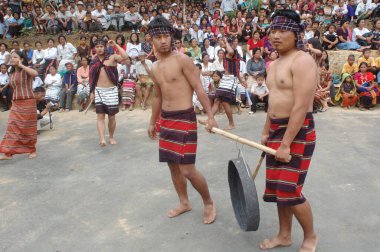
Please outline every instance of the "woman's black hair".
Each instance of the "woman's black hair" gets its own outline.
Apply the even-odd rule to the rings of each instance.
[[[125,37],[121,34],[120,34],[116,36],[115,41],[117,44],[117,40],[120,38],[122,42],[121,45],[124,46],[125,44]]]
[[[90,48],[94,48],[95,46],[93,39],[95,36],[98,40],[99,36],[98,38],[97,34],[92,34],[90,38]]]
[[[294,11],[290,10],[277,10],[272,16],[271,18],[273,19],[274,18],[277,16],[283,16],[293,20],[294,21],[299,24],[301,21],[299,14]]]
[[[364,19],[359,18],[358,20],[357,18],[356,25],[356,26],[360,26],[359,25],[362,20],[364,21]]]
[[[47,40],[47,42],[48,44],[51,40],[54,44],[55,43],[54,39],[50,38]]]
[[[262,52],[261,51],[259,47],[255,47],[252,51],[252,56],[255,55],[257,51],[258,51]]]
[[[224,55],[225,51],[223,49],[219,49],[217,53],[218,54],[220,53],[218,52],[223,52]]]
[[[8,49],[8,45],[5,43],[1,43],[0,46],[3,45],[5,46],[6,50]]]
[[[210,39],[206,38],[203,40],[203,48],[205,48],[205,42],[206,40],[210,42],[211,42]]]
[[[19,45],[19,42],[17,41],[12,41],[12,45],[17,44],[15,45]]]
[[[202,62],[203,60],[206,56],[209,56],[207,52],[203,52],[202,55]]]
[[[323,67],[327,70],[329,70],[329,65],[330,64],[322,63],[321,67]]]
[[[129,42],[133,44],[135,43],[133,42],[132,41],[132,35],[136,35],[137,39],[136,41],[136,45],[138,45],[140,43],[139,39],[139,35],[136,33],[131,33],[129,38]]]
[[[215,74],[219,76],[221,79],[223,76],[223,75],[221,71],[214,71],[213,74]]]
[[[35,44],[36,47],[38,45],[36,44],[41,44],[42,45],[41,41],[36,41]]]
[[[66,42],[67,40],[65,36],[61,34],[61,35],[58,36],[58,40],[59,42],[61,38],[64,38]]]
[[[18,55],[22,60],[21,63],[25,66],[29,65],[28,64],[26,55],[22,54],[24,53],[20,51],[17,52],[15,51],[10,54],[14,54],[13,53]],[[15,67],[13,66],[12,65],[9,71],[9,73],[13,73],[15,71]]]
[[[88,64],[89,65],[91,61],[88,57],[81,57],[80,60],[81,62],[83,59],[87,59],[86,60]]]
[[[325,52],[327,56],[324,62],[322,60],[321,65],[325,64],[329,65],[330,64],[329,61],[329,56],[326,50],[324,49],[323,48],[322,53]]]
[[[361,62],[359,66],[359,68],[361,68],[363,64],[368,68],[368,63],[366,62]]]
[[[80,36],[80,40],[85,39],[86,40],[87,39],[86,36],[82,35]]]
[[[323,50],[322,46],[319,40],[315,38],[310,38],[307,42],[313,46],[313,48],[317,49],[321,51]]]
[[[350,22],[350,20],[346,18],[343,18],[340,23],[341,28],[344,24],[344,23],[349,22]]]

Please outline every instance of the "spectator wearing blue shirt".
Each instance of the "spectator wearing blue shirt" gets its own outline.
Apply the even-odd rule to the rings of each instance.
[[[20,13],[16,12],[12,14],[14,15],[13,16],[6,20],[6,26],[8,27],[7,34],[8,34],[12,37],[10,38],[15,38],[19,36],[21,31],[23,27],[23,18],[20,17]]]
[[[24,44],[24,48],[23,53],[26,59],[27,59],[28,65],[28,66],[32,66],[33,50],[30,46],[29,43],[25,42]]]
[[[67,62],[65,65],[67,70],[63,77],[63,84],[60,97],[59,108],[60,108],[59,112],[63,112],[65,107],[67,113],[71,110],[72,104],[72,100],[77,91],[77,85],[78,85],[76,72],[73,68],[73,64],[71,62]]]
[[[348,13],[346,14],[346,18],[351,21],[353,21],[355,16],[356,8],[357,7],[355,3],[355,0],[349,0],[349,4],[347,6]]]

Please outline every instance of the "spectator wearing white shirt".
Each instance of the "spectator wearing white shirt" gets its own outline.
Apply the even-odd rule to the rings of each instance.
[[[42,79],[43,77],[43,66],[45,62],[45,53],[43,49],[42,50],[42,45],[40,41],[36,41],[38,42],[35,42],[35,50],[33,51],[32,62],[33,67],[37,70],[38,74]]]
[[[44,79],[46,74],[50,67],[52,65],[56,67],[58,66],[58,61],[57,56],[58,58],[58,52],[56,47],[54,47],[54,40],[52,39],[48,39],[48,49],[47,47],[44,51],[44,58],[45,62],[43,65],[43,69],[41,70],[43,74],[43,78],[41,79]]]
[[[75,17],[78,27],[81,27],[83,30],[83,22],[84,18],[86,15],[86,10],[84,9],[84,5],[82,1],[79,1],[77,4],[77,9],[74,14],[73,16]]]
[[[77,49],[70,43],[68,43],[65,36],[61,35],[58,38],[60,44],[57,47],[58,57],[59,63],[58,72],[63,74],[66,70],[66,63],[70,62],[71,63],[75,66],[76,66],[75,57],[77,53]]]
[[[65,5],[61,4],[60,6],[59,4],[59,10],[57,14],[58,21],[58,25],[62,32],[63,31],[67,31],[68,36],[72,31],[72,20],[70,11],[67,11]]]
[[[2,113],[3,112],[9,110],[9,109],[8,105],[11,100],[11,94],[12,90],[8,87],[9,83],[9,78],[7,65],[3,64],[1,64],[0,81],[0,97],[2,101],[3,105]]]
[[[209,44],[211,44],[211,43],[209,39],[207,37],[205,40],[204,38],[203,45],[203,51],[207,53],[209,57],[209,59],[212,63],[215,59],[215,48]]]
[[[335,18],[335,20],[339,21],[343,18],[345,17],[345,16],[348,12],[347,5],[346,5],[344,0],[339,0],[338,4],[334,6],[334,8],[332,12],[332,14]]]
[[[96,22],[101,24],[102,25],[102,29],[104,30],[107,24],[108,20],[106,19],[107,13],[105,9],[103,7],[102,3],[97,2],[99,3],[96,4],[96,9],[91,12],[91,14],[93,18]]]
[[[223,11],[229,18],[230,20],[232,17],[236,17],[236,15],[237,5],[235,0],[222,0],[221,9],[222,7]]]
[[[136,8],[134,4],[130,3],[128,6],[129,12],[128,11],[125,15],[125,19],[127,28],[132,29],[132,32],[140,33],[139,29],[140,29],[142,25],[141,24],[142,18],[140,14],[136,12]]]
[[[358,18],[358,20],[361,19],[368,19],[371,15],[374,8],[376,8],[376,5],[374,5],[368,0],[362,0],[362,2],[358,4],[356,9],[355,14]]]
[[[154,84],[152,80],[149,76],[150,75],[153,63],[150,60],[146,59],[146,56],[145,52],[140,52],[139,55],[139,60],[136,64],[136,69],[138,84],[136,87],[136,90],[141,102],[141,106],[143,110],[146,110],[146,103],[151,93]]]
[[[44,85],[46,90],[46,101],[50,101],[54,103],[56,107],[58,107],[59,95],[62,85],[62,80],[61,76],[57,72],[57,68],[56,70],[55,66],[50,66],[49,71],[44,81]]]
[[[204,34],[202,30],[200,30],[197,24],[193,24],[193,28],[191,29],[190,30],[191,39],[195,39],[196,40],[198,45],[201,45],[203,42],[204,38]]]
[[[267,112],[268,106],[268,99],[269,91],[267,87],[264,83],[265,79],[264,74],[259,73],[256,78],[257,84],[257,85],[252,86],[251,93],[251,102],[252,102],[250,114],[252,114],[256,113],[256,109],[257,103],[262,102],[265,104],[265,112]]]
[[[118,3],[117,2],[114,6],[114,13],[112,13],[110,17],[111,19],[111,26],[113,26],[116,30],[120,32],[123,28],[124,26],[124,22],[125,14],[121,12],[120,4]]]
[[[44,82],[42,80],[39,76],[37,76],[33,78],[33,82],[32,87],[34,91],[37,87],[42,87],[44,86]]]
[[[9,63],[10,57],[10,53],[7,51],[8,47],[5,43],[1,43],[0,46],[0,64],[4,64],[8,65]]]
[[[371,41],[373,37],[372,35],[370,36],[365,34],[369,34],[370,31],[366,28],[363,26],[365,26],[365,22],[363,19],[359,19],[357,22],[357,27],[353,29],[352,36],[352,40],[355,41],[362,46],[366,46],[371,45]]]

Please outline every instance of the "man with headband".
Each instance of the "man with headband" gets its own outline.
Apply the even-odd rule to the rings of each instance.
[[[197,145],[197,126],[196,117],[192,102],[193,92],[195,91],[208,116],[208,128],[217,127],[216,122],[211,112],[211,106],[208,97],[202,87],[199,71],[189,57],[184,54],[178,53],[173,51],[173,29],[169,21],[162,17],[157,17],[148,25],[148,32],[152,35],[155,54],[158,59],[153,65],[151,72],[151,77],[154,83],[154,95],[150,124],[148,132],[150,138],[156,139],[156,123],[160,116],[159,145],[159,158],[160,162],[166,162],[169,166],[173,183],[179,198],[180,203],[178,207],[168,211],[168,217],[172,218],[191,210],[191,206],[188,198],[187,189],[187,178],[200,194],[204,204],[204,214],[203,223],[210,224],[214,222],[216,217],[216,211],[214,203],[210,195],[206,180],[200,172],[196,169],[195,164]]]
[[[317,236],[314,230],[312,213],[310,205],[303,195],[302,190],[315,145],[316,138],[312,113],[313,100],[318,81],[317,65],[312,57],[307,53],[303,51],[304,47],[299,35],[303,30],[306,24],[300,24],[300,18],[297,13],[287,10],[274,12],[269,39],[275,50],[279,53],[280,57],[269,65],[266,83],[269,89],[269,106],[266,121],[262,135],[262,143],[276,150],[276,155],[267,155],[266,166],[266,187],[264,195],[264,201],[277,203],[280,229],[278,234],[272,238],[261,241],[260,249],[271,249],[278,246],[288,246],[292,244],[291,235],[292,219],[294,215],[304,230],[304,239],[299,251],[315,251],[317,244]]]
[[[106,54],[106,44],[107,42],[102,39],[95,40],[96,57],[92,60],[90,67],[90,97],[91,101],[95,101],[95,107],[97,115],[97,127],[100,139],[98,144],[102,147],[106,147],[105,132],[105,114],[109,115],[108,116],[109,144],[113,145],[117,144],[114,138],[114,134],[116,127],[116,120],[115,115],[119,112],[118,83],[118,78],[117,63],[120,63],[128,57],[126,51],[113,41],[109,39],[108,44],[111,46],[115,46],[119,54],[110,55]]]

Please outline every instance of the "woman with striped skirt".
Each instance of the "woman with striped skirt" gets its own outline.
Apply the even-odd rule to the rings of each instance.
[[[0,153],[4,154],[0,156],[0,160],[11,160],[14,154],[21,154],[28,153],[30,158],[34,158],[38,155],[36,153],[37,131],[37,123],[36,102],[32,88],[33,78],[38,75],[37,71],[31,68],[26,66],[27,60],[22,53],[12,52],[10,62],[11,66],[10,73],[10,80],[9,85],[13,90],[13,101],[8,120],[7,128],[3,139],[0,144]]]

